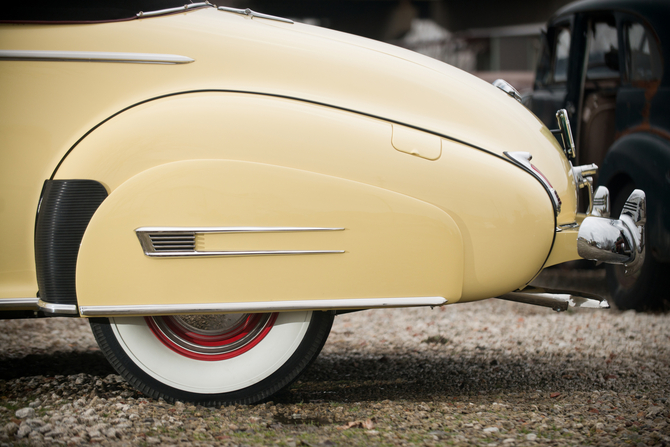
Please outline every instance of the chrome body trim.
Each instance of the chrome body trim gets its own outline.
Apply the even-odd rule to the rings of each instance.
[[[177,315],[219,313],[251,313],[308,310],[368,309],[377,308],[409,307],[420,306],[440,306],[446,304],[447,300],[442,297],[405,297],[401,298],[377,298],[326,300],[276,301],[241,303],[184,304],[111,306],[80,306],[79,310],[82,316],[92,317],[97,316],[108,316]]]
[[[577,243],[578,253],[582,258],[613,264],[625,264],[625,274],[633,274],[639,270],[644,260],[645,252],[646,199],[643,191],[635,189],[628,199],[618,220],[594,215],[589,216],[584,219],[579,229]]]
[[[76,315],[78,312],[77,306],[68,304],[60,304],[46,303],[40,299],[38,302],[38,306],[40,311],[51,314],[61,314]]]
[[[251,18],[260,18],[278,21],[286,23],[292,24],[295,22],[289,19],[275,16],[256,12],[250,9],[242,9],[220,6],[219,5],[218,10],[240,14],[245,15]]]
[[[528,152],[504,152],[505,155],[522,167],[537,179],[544,185],[550,196],[555,210],[555,214],[557,217],[561,210],[562,202],[557,192],[542,173],[534,166],[530,162],[532,159],[532,155]]]
[[[597,174],[599,169],[596,164],[591,164],[587,165],[575,166],[572,169],[573,176],[578,187],[580,189],[586,188],[588,193],[589,203],[587,209],[586,214],[592,214],[594,202],[593,180],[593,176]]]
[[[558,312],[565,311],[571,308],[579,308],[606,309],[610,308],[609,304],[604,298],[590,294],[586,294],[579,292],[530,287],[519,292],[514,292],[502,295],[498,297],[500,299],[518,302],[550,308]]]
[[[562,139],[564,151],[568,159],[572,160],[576,158],[576,152],[567,111],[565,109],[561,109],[556,112],[556,117],[558,122],[559,130]]]
[[[506,81],[502,79],[497,79],[491,84],[498,88],[519,102],[522,102],[522,98],[518,91],[510,84]]]
[[[145,252],[146,256],[158,258],[179,258],[202,257],[233,257],[256,256],[298,255],[317,254],[341,254],[346,252],[343,250],[253,250],[251,251],[196,251],[182,252],[178,251],[168,252]]]
[[[185,56],[169,54],[141,53],[113,52],[62,51],[20,50],[0,50],[0,60],[11,61],[40,61],[63,62],[97,62],[120,63],[157,64],[184,64],[194,62],[194,59]]]
[[[146,12],[141,11],[136,15],[138,18],[151,17],[183,11],[206,6],[215,6],[208,2],[201,2],[197,3],[192,3],[186,4],[181,7],[169,8],[161,10],[150,11]]]
[[[136,232],[182,232],[205,233],[257,233],[280,232],[303,232],[326,231],[342,231],[346,229],[342,227],[141,227],[136,229]]]
[[[341,231],[345,228],[293,227],[142,227],[135,230],[138,238],[146,256],[159,258],[172,257],[186,258],[191,257],[230,257],[253,256],[292,255],[319,254],[338,254],[345,253],[345,250],[259,250],[225,251],[196,251],[196,235],[210,233],[260,233]]]
[[[5,311],[14,310],[39,310],[38,302],[40,298],[10,298],[0,299],[0,311],[7,310]]]
[[[580,225],[576,222],[573,222],[571,223],[559,225],[558,226],[556,229],[557,232],[560,232],[564,230],[567,230],[580,227],[578,226]]]

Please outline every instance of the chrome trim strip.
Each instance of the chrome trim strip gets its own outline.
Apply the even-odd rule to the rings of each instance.
[[[228,313],[251,312],[249,313],[308,310],[362,309],[425,306],[440,306],[446,304],[447,300],[442,297],[405,297],[401,298],[378,298],[327,300],[279,301],[240,303],[185,304],[161,305],[96,306],[80,306],[80,315],[89,317],[98,316],[173,315],[205,313]]]
[[[38,304],[39,310],[46,313],[55,314],[68,314],[77,315],[77,306],[68,304],[59,304],[47,303],[39,299]]]
[[[228,7],[220,6],[219,5],[218,10],[240,14],[248,16],[252,18],[260,18],[279,21],[281,22],[293,24],[295,22],[289,19],[275,16],[256,12],[250,9],[240,9]]]
[[[549,194],[555,209],[555,215],[557,216],[561,213],[562,202],[557,192],[540,171],[530,163],[533,155],[528,152],[509,152],[505,151],[504,154],[516,164],[521,167],[535,177],[539,181],[542,183]]]
[[[189,251],[172,251],[150,252],[145,251],[145,255],[158,258],[169,257],[173,258],[176,257],[186,258],[193,257],[229,257],[252,256],[292,255],[319,254],[341,254],[346,252],[342,250],[260,250],[255,251]]]
[[[258,233],[293,232],[343,231],[345,228],[295,227],[142,227],[135,230],[138,238],[146,256],[159,258],[172,257],[186,258],[191,257],[228,257],[251,256],[324,254],[338,254],[345,253],[345,250],[255,250],[233,251],[195,251],[195,234],[216,233]]]
[[[256,233],[279,232],[301,232],[324,231],[342,231],[346,229],[342,227],[331,228],[327,227],[142,227],[135,230],[137,232],[169,232],[173,233],[180,232],[189,233],[187,232],[202,233]]]
[[[135,15],[139,18],[148,17],[152,17],[176,12],[189,10],[195,8],[207,6],[215,6],[208,2],[201,2],[197,3],[193,3],[187,4],[181,7],[169,8],[165,9],[146,12],[141,11]]]
[[[11,61],[41,61],[64,62],[99,62],[122,63],[157,64],[185,64],[194,62],[194,59],[185,56],[169,54],[139,53],[115,52],[62,51],[22,50],[0,50],[0,60]]]
[[[38,304],[39,298],[10,298],[0,299],[0,310],[39,310]]]

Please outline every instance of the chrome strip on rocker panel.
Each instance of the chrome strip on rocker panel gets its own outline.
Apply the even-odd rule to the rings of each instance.
[[[261,250],[215,251],[196,251],[195,246],[195,234],[216,233],[258,233],[343,231],[345,228],[297,227],[142,227],[135,230],[138,238],[146,256],[153,257],[222,257],[245,256],[292,255],[317,254],[338,254],[345,253],[345,250]]]
[[[47,303],[39,299],[38,304],[39,310],[46,313],[55,314],[70,314],[77,315],[77,306],[73,304],[59,304]]]
[[[208,313],[233,313],[248,312],[252,313],[284,311],[307,310],[367,309],[376,308],[408,307],[421,306],[440,306],[446,304],[447,300],[442,297],[405,297],[401,298],[377,298],[355,299],[329,300],[279,301],[243,303],[182,304],[164,305],[98,306],[80,306],[79,310],[82,316],[111,316],[168,315]]]
[[[6,299],[0,299],[0,310],[23,310],[27,309],[34,310],[39,310],[38,304],[39,298],[8,298]]]
[[[64,51],[46,51],[24,50],[0,50],[0,60],[25,61],[79,62],[101,62],[124,63],[155,64],[184,64],[194,62],[194,59],[185,56],[169,54],[139,53],[111,52]]]

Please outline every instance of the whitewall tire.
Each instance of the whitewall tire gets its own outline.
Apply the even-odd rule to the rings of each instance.
[[[92,330],[101,349],[114,368],[139,391],[153,398],[162,398],[171,402],[177,400],[213,406],[236,403],[249,404],[264,400],[290,385],[307,366],[316,358],[327,338],[333,319],[332,313],[307,311],[266,314],[240,314],[161,317],[124,317],[91,319]]]

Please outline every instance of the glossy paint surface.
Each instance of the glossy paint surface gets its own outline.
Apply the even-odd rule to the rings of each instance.
[[[36,289],[32,241],[35,213],[44,179],[88,178],[104,183],[110,194],[83,240],[78,278],[80,304],[95,302],[106,270],[135,257],[139,265],[158,260],[145,259],[134,233],[136,227],[174,225],[174,220],[188,220],[191,226],[216,226],[265,224],[304,226],[319,213],[321,226],[341,226],[333,221],[353,219],[370,233],[376,224],[389,224],[389,233],[380,232],[378,245],[398,245],[395,255],[379,249],[371,262],[377,270],[405,284],[390,296],[421,296],[416,290],[439,291],[451,301],[485,298],[516,289],[537,274],[552,249],[554,222],[551,201],[539,182],[503,158],[504,151],[531,151],[534,164],[548,177],[564,203],[557,223],[574,222],[574,182],[566,160],[552,135],[529,111],[501,91],[454,68],[402,49],[319,28],[244,17],[212,9],[105,25],[0,25],[2,50],[101,51],[175,54],[195,59],[194,63],[177,65],[20,61],[0,61],[0,92],[5,100],[0,113],[0,141],[3,145],[0,208],[3,230],[0,234],[0,297],[34,296]],[[255,197],[245,204],[245,191],[215,183],[216,174],[202,175],[202,170],[237,162],[271,166],[270,172],[292,172],[279,187],[258,173],[251,176]],[[363,273],[336,287],[348,297],[361,298],[379,293]],[[180,290],[147,298],[147,302],[209,302],[214,285],[202,285],[205,299]],[[312,201],[312,212],[293,209],[325,179],[333,183],[333,198]],[[184,191],[151,189],[151,182],[169,186],[175,162],[197,160],[174,176],[201,182],[184,184]],[[332,281],[337,271],[329,266],[305,284],[300,296],[314,295],[318,281]],[[102,216],[115,206],[127,214],[120,235]],[[221,260],[197,262],[204,279],[220,267]],[[235,202],[237,219],[221,213],[216,200]],[[349,193],[382,207],[359,212]],[[246,300],[273,299],[269,287],[248,293]],[[134,298],[142,296],[142,279],[130,276],[125,285],[138,288]],[[107,294],[105,304],[129,302],[123,296]],[[260,209],[260,203],[269,205],[264,216],[241,213]],[[376,250],[361,239],[360,246],[370,257]],[[397,266],[406,254],[412,260],[410,269]],[[245,260],[250,267],[238,276],[247,279],[257,268]],[[300,281],[288,274],[284,290]],[[173,278],[175,270],[167,269],[156,277]],[[289,184],[298,189],[277,194]],[[305,178],[319,179],[313,187]],[[167,199],[180,200],[168,208]],[[222,299],[236,300],[234,292]],[[103,272],[91,272],[96,263]],[[115,250],[113,257],[103,247]]]

